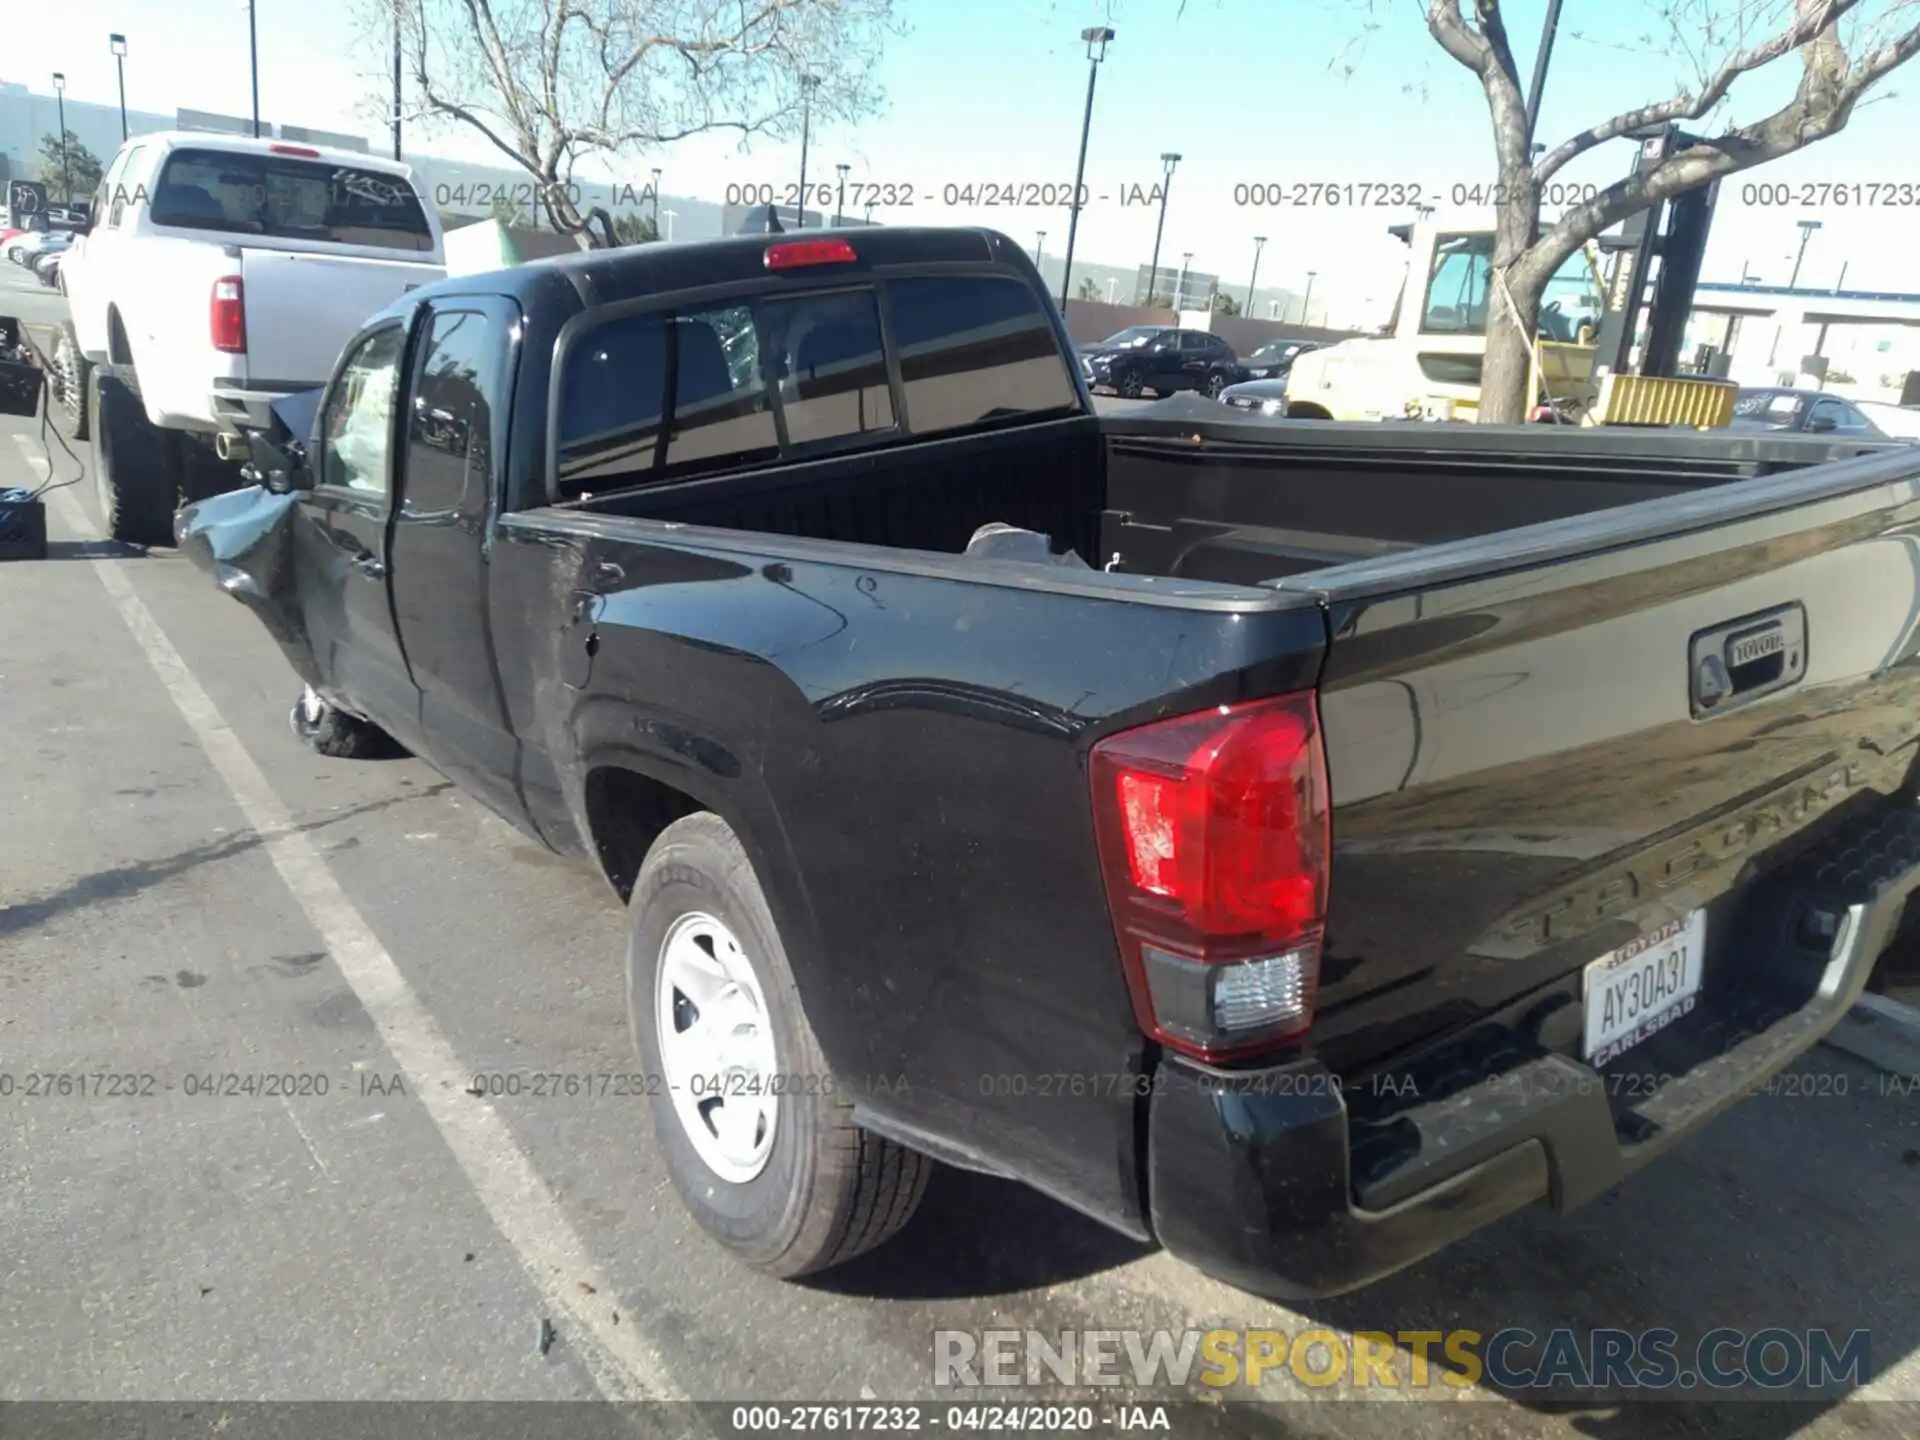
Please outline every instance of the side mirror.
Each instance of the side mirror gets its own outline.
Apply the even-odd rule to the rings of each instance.
[[[1809,433],[1829,433],[1837,430],[1837,423],[1831,415],[1816,415],[1809,418],[1806,428]]]

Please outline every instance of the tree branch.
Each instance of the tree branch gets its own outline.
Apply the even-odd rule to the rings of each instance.
[[[1849,67],[1834,41],[1832,53],[1810,55],[1796,97],[1764,119],[1678,152],[1647,172],[1615,182],[1586,203],[1567,210],[1528,253],[1524,262],[1525,276],[1545,279],[1574,251],[1615,224],[1657,202],[1724,177],[1785,156],[1841,130],[1864,92],[1888,73],[1920,53],[1920,23]]]
[[[1535,167],[1536,178],[1544,182],[1573,159],[1600,144],[1645,128],[1673,121],[1697,121],[1719,104],[1737,79],[1815,41],[1847,13],[1857,7],[1861,0],[1797,0],[1794,24],[1753,49],[1740,48],[1732,52],[1699,91],[1621,113],[1575,135],[1545,155]]]

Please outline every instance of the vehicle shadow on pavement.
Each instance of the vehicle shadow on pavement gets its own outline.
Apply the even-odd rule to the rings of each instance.
[[[1698,1368],[1700,1342],[1721,1327],[1751,1335],[1778,1328],[1809,1349],[1808,1332],[1824,1329],[1839,1352],[1857,1330],[1869,1332],[1865,1381],[1883,1376],[1920,1349],[1920,1231],[1912,1204],[1920,1183],[1920,1106],[1868,1066],[1818,1050],[1794,1066],[1811,1097],[1756,1096],[1719,1119],[1688,1148],[1665,1158],[1586,1208],[1562,1217],[1540,1208],[1522,1212],[1395,1276],[1354,1294],[1298,1305],[1313,1321],[1344,1331],[1408,1332],[1525,1329],[1541,1343],[1519,1343],[1509,1353],[1518,1370],[1532,1372],[1552,1331],[1571,1331],[1581,1356],[1593,1356],[1595,1330],[1677,1332],[1672,1349],[1682,1376],[1703,1375],[1692,1386],[1582,1393],[1562,1384],[1497,1392],[1533,1410],[1565,1414],[1569,1403],[1585,1403],[1586,1413],[1565,1418],[1578,1433],[1612,1440],[1649,1434],[1648,1417],[1688,1416],[1689,1433],[1783,1440],[1823,1416],[1857,1435],[1912,1435],[1920,1415],[1897,1419],[1893,1402],[1850,1399],[1847,1383],[1715,1391]],[[1723,1368],[1745,1364],[1737,1343],[1714,1355]],[[1762,1364],[1784,1369],[1782,1350]]]
[[[38,927],[63,915],[96,904],[123,899],[158,886],[200,866],[217,863],[259,847],[265,839],[259,832],[248,830],[202,843],[166,857],[141,861],[82,876],[57,891],[0,908],[0,940]],[[444,781],[401,794],[353,806],[294,827],[290,833],[312,833],[353,818],[452,790],[451,784]]]
[[[937,1166],[924,1200],[908,1227],[885,1246],[807,1282],[821,1290],[872,1298],[931,1300],[1014,1293],[1074,1280],[1130,1263],[1153,1250],[1151,1246],[1136,1243],[1024,1185],[946,1166]]]

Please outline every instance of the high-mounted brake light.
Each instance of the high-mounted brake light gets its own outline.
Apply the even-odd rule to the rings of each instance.
[[[268,146],[272,153],[311,158],[320,158],[320,153],[317,149],[280,143],[275,143]]]
[[[1246,1056],[1296,1036],[1311,1025],[1327,899],[1330,846],[1327,772],[1314,695],[1305,692],[1166,720],[1110,736],[1093,747],[1090,766],[1097,836],[1107,893],[1138,1022],[1148,1036],[1195,1058],[1212,1061]]]
[[[819,265],[854,262],[859,258],[850,243],[842,239],[821,239],[778,243],[768,247],[764,255],[764,266],[771,271]]]
[[[215,281],[211,292],[209,321],[211,343],[216,350],[228,353],[244,353],[247,348],[244,303],[243,282],[239,276],[228,276]]]

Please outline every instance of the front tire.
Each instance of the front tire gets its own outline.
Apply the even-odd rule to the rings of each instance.
[[[372,722],[344,711],[325,700],[309,685],[291,710],[289,717],[290,726],[297,738],[317,753],[332,758],[355,759],[386,759],[404,753],[399,745],[383,730]]]
[[[1209,376],[1205,386],[1205,391],[1209,398],[1218,399],[1226,384],[1223,374],[1216,372]]]
[[[715,814],[699,812],[663,830],[642,866],[631,895],[628,958],[628,1018],[646,1073],[659,1079],[652,1097],[655,1127],[676,1191],[699,1224],[722,1245],[763,1273],[789,1279],[827,1269],[882,1244],[908,1221],[924,1193],[932,1161],[853,1123],[854,1096],[836,1083],[804,1013],[795,979],[752,865],[733,830]]]
[[[1123,376],[1117,388],[1121,397],[1131,399],[1138,399],[1142,397],[1145,388],[1140,373],[1131,371]]]
[[[112,540],[143,546],[173,544],[172,523],[180,491],[178,437],[151,424],[139,399],[120,379],[91,366],[85,403],[95,435],[94,467],[97,492],[106,531]]]

